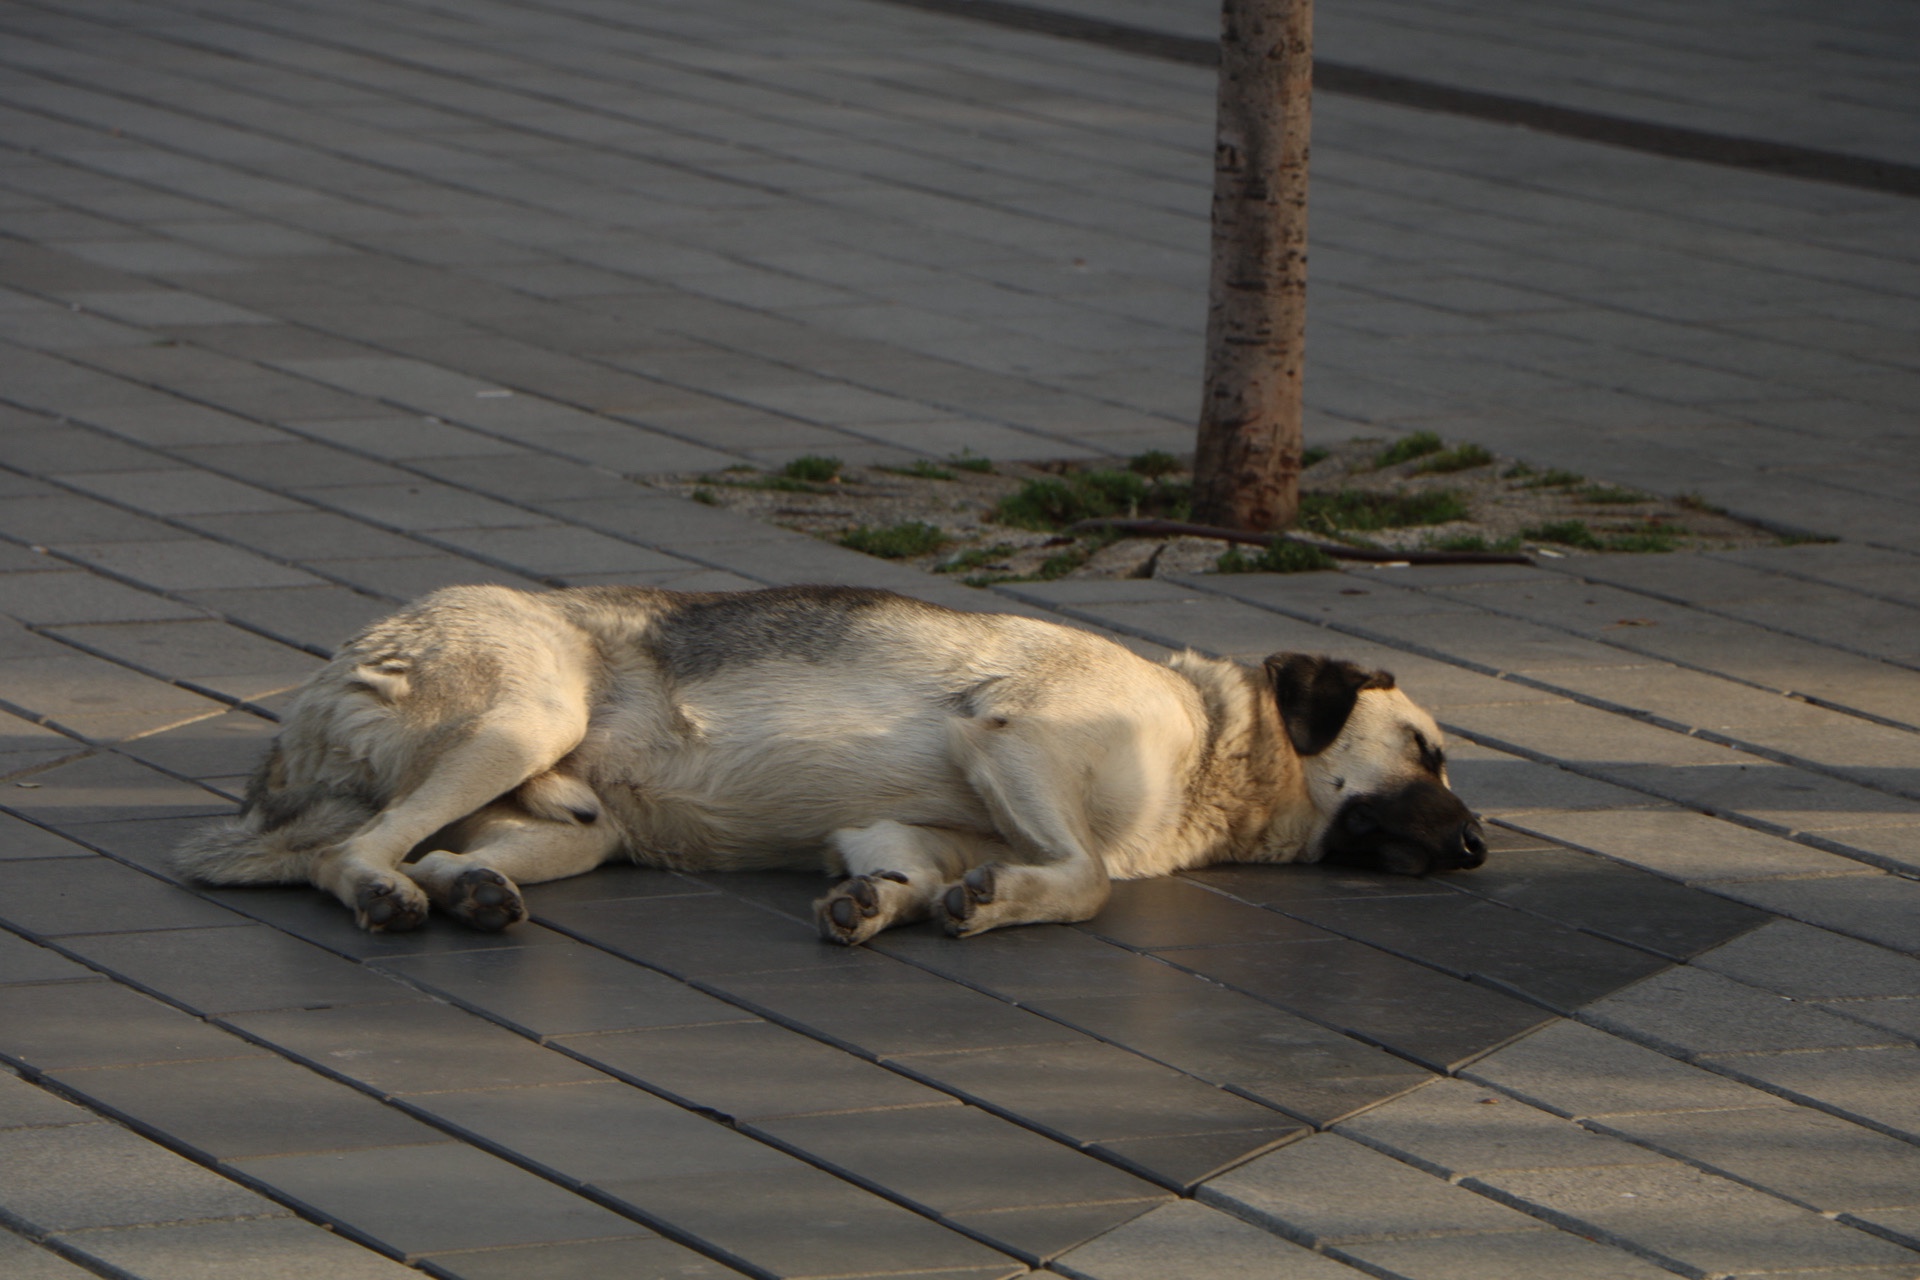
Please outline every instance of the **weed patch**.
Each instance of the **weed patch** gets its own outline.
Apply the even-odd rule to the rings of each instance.
[[[1149,516],[1184,520],[1190,505],[1190,487],[1185,483],[1149,479],[1130,471],[1097,470],[1027,481],[1019,491],[1002,499],[993,510],[993,519],[1001,524],[1036,530],[1056,530],[1079,521],[1096,518]]]
[[[1248,555],[1240,546],[1232,546],[1215,561],[1216,571],[1222,573],[1246,573],[1253,572],[1296,573],[1332,570],[1338,567],[1337,560],[1318,548],[1284,538],[1275,538],[1256,555]]]
[[[1433,431],[1418,431],[1391,444],[1376,455],[1372,466],[1377,470],[1441,452],[1444,447],[1441,437]]]
[[[1576,490],[1576,496],[1581,500],[1589,503],[1603,505],[1617,505],[1636,504],[1649,501],[1648,495],[1629,489],[1601,484],[1587,484]]]
[[[789,461],[782,469],[781,475],[788,479],[816,484],[832,482],[838,477],[843,464],[840,459],[828,456],[814,455],[805,455]]]
[[[1495,459],[1492,453],[1479,444],[1467,443],[1432,455],[1416,469],[1421,473],[1453,473],[1491,464]]]
[[[881,467],[877,469],[888,473],[938,481],[952,481],[955,477],[954,472],[948,468],[927,460],[919,460],[903,467]]]
[[[1344,531],[1364,532],[1393,528],[1440,524],[1468,518],[1469,510],[1460,495],[1453,490],[1438,489],[1415,493],[1386,493],[1347,489],[1331,493],[1301,494],[1298,522],[1303,529],[1329,533]]]
[[[889,559],[906,559],[935,552],[947,544],[949,539],[936,525],[915,521],[879,528],[861,525],[840,537],[841,545],[866,554]]]

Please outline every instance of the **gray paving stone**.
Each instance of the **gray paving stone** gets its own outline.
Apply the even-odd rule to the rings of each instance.
[[[743,1121],[846,1110],[850,1100],[862,1107],[945,1105],[951,1096],[757,1018],[751,1021],[555,1038],[555,1043],[593,1063],[683,1102]],[[713,1072],[713,1062],[753,1060],[757,1068],[752,1073],[724,1074]]]
[[[189,589],[180,593],[188,599],[233,620],[244,623],[287,645],[330,653],[367,626],[391,612],[392,602],[342,586],[304,586],[254,589]]]
[[[401,1280],[416,1273],[412,1269],[301,1219],[286,1216],[183,1224],[152,1228],[104,1229],[68,1233],[61,1242],[102,1263],[149,1280],[292,1280],[321,1274],[336,1280]]]
[[[38,1070],[260,1056],[266,1052],[147,996],[103,980],[0,987],[0,1046],[11,1056]]]
[[[319,504],[390,528],[409,532],[454,529],[495,528],[522,528],[541,522],[531,513],[450,487],[423,480],[405,484],[330,487],[309,496]]]
[[[1679,808],[1598,811],[1533,811],[1515,820],[1529,831],[1691,883],[1828,873],[1852,869],[1836,857],[1788,840]]]
[[[296,431],[358,451],[396,460],[437,458],[510,456],[522,452],[519,446],[458,425],[430,420],[420,416],[394,416],[390,417],[294,420],[286,424]]]
[[[202,589],[320,586],[316,577],[238,548],[202,539],[176,539],[143,543],[72,543],[62,549],[90,564],[160,590],[175,591]],[[97,619],[134,621],[139,619]]]
[[[305,511],[192,516],[186,522],[212,535],[278,558],[303,562],[330,559],[388,558],[418,556],[431,550],[426,544],[327,511]]]
[[[563,942],[558,945],[413,956],[397,955],[377,961],[378,966],[537,1036],[557,1036],[628,1029],[739,1021],[741,1010],[674,980],[588,947]]]
[[[306,943],[259,924],[217,929],[189,928],[103,934],[66,939],[65,945],[118,978],[159,993],[206,1016],[291,1008],[304,1009],[352,1004],[412,1001],[418,998],[414,990]]]
[[[1894,1265],[1914,1262],[1912,1252],[1736,1183],[1675,1163],[1671,1165],[1522,1171],[1476,1175],[1466,1183],[1543,1214],[1568,1228],[1657,1258],[1670,1267],[1715,1275],[1755,1269],[1783,1270],[1841,1264]]]
[[[1537,1220],[1334,1134],[1319,1134],[1272,1152],[1206,1183],[1196,1197],[1308,1246],[1341,1245],[1360,1240],[1441,1233],[1537,1229]]]
[[[1920,1155],[1911,1144],[1808,1108],[1770,1106],[1750,1109],[1621,1116],[1595,1122],[1599,1127],[1679,1158],[1792,1199],[1823,1213],[1920,1206],[1920,1186],[1912,1175]]]
[[[268,1157],[234,1162],[234,1167],[300,1203],[319,1216],[345,1222],[407,1259],[439,1250],[652,1235],[645,1227],[492,1156],[456,1142],[351,1152]]]
[[[504,564],[531,575],[571,577],[580,573],[642,572],[668,571],[694,567],[685,561],[586,530],[561,526],[517,529],[448,529],[437,531],[437,539],[486,560]]]
[[[395,603],[409,601],[449,585],[498,584],[525,590],[540,590],[549,585],[530,577],[450,554],[437,556],[383,559],[316,561],[314,569]]]
[[[500,1085],[547,1085],[603,1079],[602,1074],[462,1011],[424,999],[402,1004],[356,1005],[328,1009],[244,1014],[227,1018],[232,1025],[328,1071],[347,1076],[384,1094],[426,1093]]]
[[[251,1191],[110,1123],[0,1130],[0,1200],[14,1219],[42,1232],[240,1216],[257,1216],[284,1212]]]
[[[422,1123],[347,1086],[274,1056],[69,1070],[51,1073],[51,1078],[98,1110],[150,1127],[209,1162],[269,1155],[338,1151],[437,1142],[444,1136]],[[235,1105],[236,1099],[259,1099],[260,1105]]]
[[[144,591],[91,573],[76,571],[9,574],[0,577],[0,609],[21,621],[40,625],[97,622],[124,622],[204,617],[204,611],[195,606]]]
[[[0,917],[21,930],[44,937],[83,934],[100,934],[129,929],[214,928],[245,924],[243,918],[182,889],[104,857],[85,859],[16,860],[0,863],[0,885],[6,886],[0,902]]]
[[[1791,1053],[1725,1055],[1711,1059],[1713,1067],[1737,1078],[1837,1112],[1870,1125],[1920,1142],[1920,1050],[1906,1044],[1892,1047],[1863,1049],[1832,1049]]]
[[[1605,1138],[1560,1117],[1506,1097],[1492,1089],[1456,1080],[1440,1080],[1341,1123],[1336,1132],[1451,1180],[1483,1170],[1661,1163],[1661,1157],[1627,1143]],[[1767,1114],[1787,1108],[1762,1108]]]
[[[1814,1006],[1790,1000],[1699,969],[1680,966],[1587,1006],[1579,1016],[1604,1029],[1685,1058],[1716,1053],[1849,1047],[1898,1043],[1898,1037],[1835,1016]]]
[[[0,1265],[13,1280],[85,1280],[95,1274],[53,1252],[9,1231],[0,1230]]]
[[[437,1269],[461,1280],[592,1280],[614,1274],[634,1280],[729,1280],[740,1273],[711,1260],[678,1243],[658,1237],[628,1238],[616,1240],[534,1245],[427,1255],[425,1259]]]
[[[31,859],[93,856],[90,850],[57,833],[10,815],[0,815],[0,859]]]
[[[278,494],[206,472],[176,469],[78,473],[64,478],[67,484],[125,506],[157,515],[183,515],[207,513],[294,511],[303,509],[302,504]]]
[[[1149,1280],[1179,1274],[1203,1260],[1209,1275],[1225,1280],[1351,1280],[1360,1273],[1326,1257],[1294,1246],[1236,1218],[1195,1202],[1181,1201],[1158,1208],[1052,1261],[1051,1268],[1077,1280]]]
[[[260,698],[299,684],[322,664],[315,656],[221,622],[199,621],[162,624],[122,623],[68,627],[51,632],[80,647],[145,670],[238,699]]]
[[[1400,1280],[1522,1280],[1548,1275],[1572,1280],[1659,1280],[1674,1273],[1612,1246],[1566,1232],[1538,1230],[1507,1233],[1433,1236],[1404,1240],[1366,1241],[1341,1246],[1340,1253]]]
[[[94,972],[48,948],[11,933],[0,933],[0,984],[32,983],[68,981],[95,977]]]
[[[1920,960],[1794,921],[1778,920],[1694,958],[1693,964],[1755,987],[1767,989],[1797,1000],[1844,1000],[1920,996]]]
[[[1920,951],[1920,883],[1881,873],[1802,879],[1744,882],[1724,886],[1722,892],[1775,913],[1907,953]]]
[[[98,1117],[34,1084],[30,1084],[10,1070],[0,1067],[0,1129],[26,1128],[93,1123]]]
[[[1539,1106],[1574,1119],[1611,1114],[1763,1106],[1777,1101],[1766,1094],[1595,1029],[1574,1022],[1558,1022],[1518,1042],[1485,1057],[1459,1072],[1462,1078],[1494,1087]]]
[[[204,719],[130,742],[123,750],[144,761],[189,778],[225,777],[250,771],[258,764],[274,734],[277,725],[254,714],[237,711]]]

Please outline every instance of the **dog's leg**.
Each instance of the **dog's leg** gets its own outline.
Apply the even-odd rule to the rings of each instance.
[[[849,876],[814,904],[817,924],[824,940],[845,945],[859,944],[886,928],[923,919],[930,915],[943,887],[960,877],[968,868],[1009,852],[1003,844],[990,837],[883,820],[870,826],[838,830],[829,835],[828,844]]]
[[[400,932],[418,927],[427,915],[428,898],[411,878],[397,870],[405,857],[421,841],[476,811],[548,768],[577,745],[585,729],[585,708],[580,708],[576,721],[556,708],[510,704],[497,709],[470,738],[443,754],[421,785],[318,861],[312,880],[354,910],[363,930]]]
[[[550,820],[500,806],[482,813],[458,832],[465,852],[433,851],[404,868],[437,908],[477,930],[500,931],[526,917],[526,910],[517,886],[564,878],[594,869],[619,850],[620,836],[609,821]]]
[[[1021,862],[989,861],[978,864],[944,888],[936,904],[950,936],[965,937],[1010,924],[1083,921],[1098,913],[1110,895],[1111,883],[1078,807],[1086,803],[1086,779],[1062,775],[1041,745],[1028,743],[1005,731],[968,726],[962,731],[972,740],[966,769],[969,781],[986,804],[1007,843],[1024,855]]]

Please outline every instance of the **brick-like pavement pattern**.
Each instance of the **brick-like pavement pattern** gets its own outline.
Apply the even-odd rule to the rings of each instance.
[[[629,477],[826,452],[854,461],[1112,456],[1187,443],[1198,372],[1212,85],[1203,70],[862,0],[332,4],[67,0],[0,6],[0,629],[0,1271],[11,1277],[844,1277],[1335,1278],[1746,1276],[1912,1280],[1920,1268],[1920,454],[1920,203],[1871,191],[1771,178],[1330,95],[1317,103],[1310,401],[1319,440],[1424,427],[1621,482],[1705,497],[1843,542],[1737,554],[1295,576],[963,588],[678,499]],[[826,579],[1062,618],[1152,652],[1334,651],[1392,668],[1455,735],[1456,785],[1498,824],[1495,859],[1477,874],[1427,883],[1295,869],[1224,869],[1124,887],[1098,920],[955,942],[915,929],[847,953],[812,939],[807,876],[678,876],[617,867],[529,892],[537,920],[507,935],[364,936],[310,891],[193,892],[170,880],[163,853],[183,828],[230,807],[288,689],[358,625],[438,584],[626,582],[715,589]],[[1893,6],[1785,7],[1768,23],[1702,10],[1369,3],[1322,16],[1329,58],[1585,109],[1897,160],[1915,135],[1910,41]],[[1206,30],[1204,5],[1078,0],[1063,7],[1185,34]],[[1802,36],[1818,53],[1764,77]]]

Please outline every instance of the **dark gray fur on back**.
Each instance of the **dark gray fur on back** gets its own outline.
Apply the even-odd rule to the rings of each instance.
[[[662,671],[673,681],[697,680],[711,676],[724,667],[776,660],[822,663],[841,654],[887,614],[939,614],[958,619],[967,615],[882,590],[821,586],[791,586],[744,593],[691,593],[671,597],[673,605],[649,627],[642,642]]]

